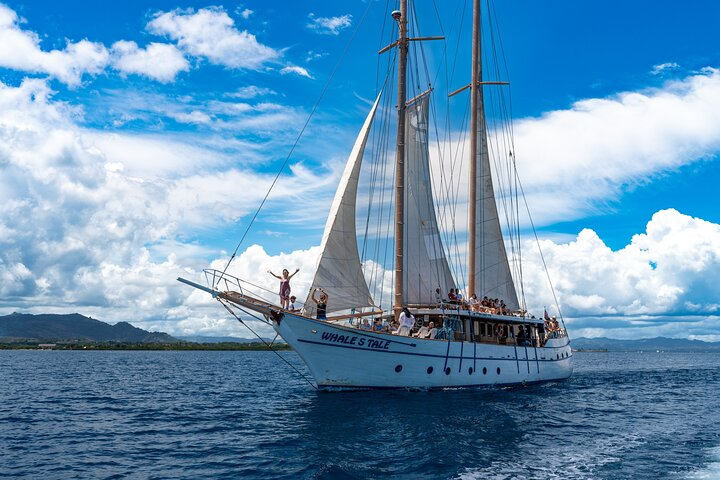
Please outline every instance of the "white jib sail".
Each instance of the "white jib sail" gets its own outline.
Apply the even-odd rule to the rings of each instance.
[[[519,303],[510,268],[503,239],[493,187],[483,101],[483,92],[481,87],[478,93],[478,117],[477,130],[472,137],[477,143],[476,158],[470,160],[476,162],[476,182],[477,187],[476,208],[476,224],[469,228],[475,228],[476,239],[475,250],[475,292],[479,298],[486,296],[492,299],[497,298],[504,301],[509,308],[515,310],[519,308]]]
[[[435,290],[439,287],[444,298],[451,287],[455,289],[455,283],[450,270],[439,232],[432,192],[429,162],[428,129],[429,121],[429,91],[407,106],[406,113],[405,198],[404,273],[404,304],[435,304]]]
[[[380,97],[378,96],[357,138],[348,160],[329,213],[321,245],[321,252],[314,279],[305,304],[305,315],[314,315],[316,309],[311,297],[315,288],[321,288],[329,295],[328,312],[373,306],[373,301],[364,277],[358,251],[356,231],[356,201],[360,168],[368,136]]]

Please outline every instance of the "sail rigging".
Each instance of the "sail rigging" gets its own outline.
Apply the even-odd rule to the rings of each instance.
[[[356,199],[362,161],[369,134],[382,92],[378,96],[362,127],[350,154],[328,216],[321,244],[321,251],[314,278],[305,303],[305,314],[312,315],[315,311],[315,305],[310,299],[315,288],[322,288],[332,300],[328,307],[328,311],[335,311],[374,306],[362,269],[357,245],[356,226]]]
[[[405,234],[403,259],[404,285],[405,286],[403,300],[404,304],[430,304],[435,302],[435,291],[438,287],[443,294],[456,287],[442,243],[432,193],[430,173],[428,135],[430,90],[414,99],[406,107],[405,144]]]
[[[469,276],[470,293],[503,300],[510,309],[516,310],[520,307],[508,260],[502,233],[495,196],[489,155],[487,125],[484,102],[482,72],[480,1],[474,0],[472,65],[471,94],[471,130],[470,134],[471,150],[470,188],[469,245]]]

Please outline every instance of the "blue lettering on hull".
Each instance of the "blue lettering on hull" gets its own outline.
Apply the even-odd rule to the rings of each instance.
[[[370,338],[368,339],[352,335],[344,335],[327,332],[322,332],[321,338],[323,341],[331,343],[337,343],[347,345],[366,346],[371,349],[380,349],[389,350],[390,340],[379,340]]]

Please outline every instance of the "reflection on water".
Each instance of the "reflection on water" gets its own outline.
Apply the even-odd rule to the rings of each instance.
[[[0,475],[56,478],[96,476],[274,478],[561,478],[565,479],[678,478],[715,478],[717,458],[719,408],[720,354],[667,354],[577,353],[575,375],[567,381],[519,388],[434,391],[429,392],[375,391],[332,393],[315,391],[270,352],[0,352],[0,367],[4,388],[0,389],[0,445],[6,446]],[[282,353],[299,368],[305,368],[293,352]]]

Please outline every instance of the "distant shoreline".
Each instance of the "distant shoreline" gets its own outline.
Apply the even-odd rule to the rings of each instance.
[[[272,350],[279,351],[287,351],[292,349],[284,343],[273,344],[272,348],[262,343],[239,343],[231,342],[209,343],[193,343],[189,342],[171,343],[141,343],[107,342],[94,343],[90,342],[61,342],[54,343],[49,342],[24,342],[0,343],[0,350],[100,350],[104,351],[113,350],[158,351],[268,351]]]

